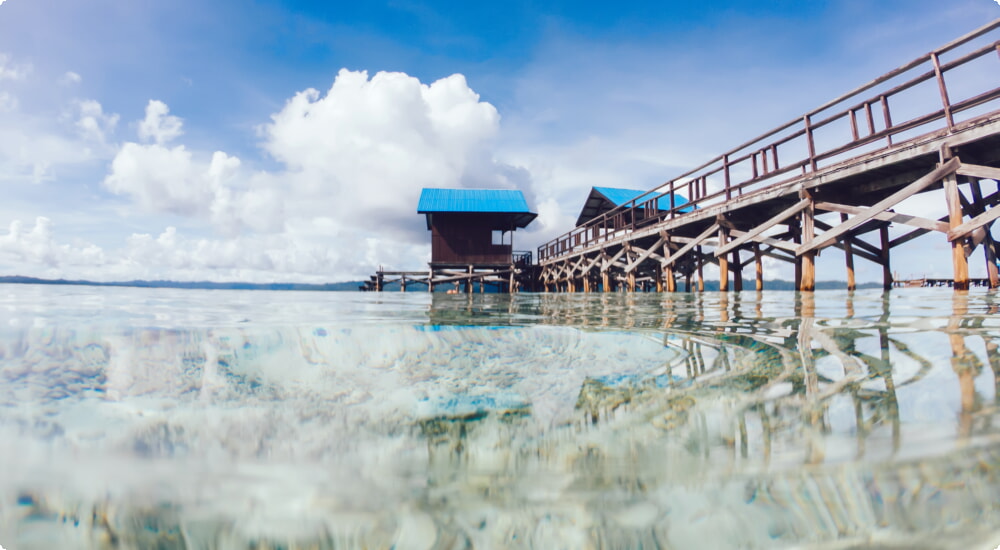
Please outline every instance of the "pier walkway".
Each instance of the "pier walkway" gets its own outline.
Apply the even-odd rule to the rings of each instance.
[[[989,229],[999,216],[1000,157],[1000,23],[998,19],[731,150],[537,248],[541,283],[548,291],[608,291],[622,287],[631,290],[644,283],[660,290],[675,291],[678,277],[686,279],[686,288],[704,288],[704,266],[711,263],[718,268],[720,288],[741,290],[743,269],[755,265],[757,289],[763,288],[762,257],[771,257],[794,265],[796,288],[813,291],[816,279],[815,254],[828,247],[843,250],[848,288],[855,288],[854,258],[882,265],[884,286],[892,287],[891,250],[927,233],[936,233],[951,244],[955,289],[969,288],[968,260],[982,246],[991,289],[1000,286],[997,264],[998,249]],[[907,198],[937,192],[940,212],[931,217],[903,213]],[[890,239],[889,224],[905,225],[909,231]]]

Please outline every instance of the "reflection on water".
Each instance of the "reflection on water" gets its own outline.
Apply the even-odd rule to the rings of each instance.
[[[1000,353],[1000,303],[994,294],[906,288],[886,294],[868,292],[500,295],[456,296],[173,291],[2,286],[0,294],[0,541],[6,548],[823,548],[993,548],[1000,543]]]

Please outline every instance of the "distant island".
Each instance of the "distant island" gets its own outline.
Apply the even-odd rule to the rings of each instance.
[[[263,283],[199,281],[189,282],[156,280],[152,281],[138,280],[114,282],[102,282],[83,280],[49,279],[21,276],[0,276],[0,284],[76,285],[85,286],[158,288],[189,289],[226,289],[249,290],[327,291],[357,291],[364,282],[358,281],[318,284],[296,283]]]
[[[358,291],[364,285],[364,281],[353,281],[317,284],[297,283],[263,283],[199,281],[187,282],[158,280],[150,281],[141,280],[110,282],[102,282],[83,280],[49,279],[21,276],[0,276],[0,284],[76,285],[83,286],[155,288],[190,289],[307,291]],[[778,290],[795,290],[795,285],[791,281],[777,280],[767,280],[764,287],[769,291]],[[846,290],[846,281],[818,281],[815,286],[816,290]],[[869,282],[856,285],[858,289],[876,289],[882,287],[881,283]],[[705,291],[718,291],[718,281],[705,280]],[[384,291],[399,291],[399,283],[386,283]],[[755,289],[755,280],[744,280],[744,290],[751,290]],[[683,291],[684,287],[683,283],[678,283],[678,290]]]

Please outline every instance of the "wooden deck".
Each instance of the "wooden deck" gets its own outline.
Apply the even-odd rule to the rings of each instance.
[[[539,247],[540,282],[548,291],[635,289],[644,282],[660,290],[675,291],[677,277],[686,278],[687,288],[703,288],[705,264],[717,266],[721,289],[727,290],[731,276],[736,290],[741,290],[743,269],[755,265],[757,289],[763,286],[762,257],[771,257],[794,265],[796,286],[803,291],[813,290],[816,278],[814,255],[831,246],[843,250],[848,288],[854,288],[854,258],[882,265],[884,286],[891,287],[891,250],[924,234],[937,233],[951,244],[955,289],[969,288],[968,258],[981,244],[992,289],[1000,286],[996,245],[989,230],[999,214],[1000,191],[984,189],[981,181],[1000,179],[1000,19],[995,21],[732,150]],[[907,198],[926,193],[941,194],[939,217],[928,218],[896,211]],[[683,214],[676,195],[687,196],[696,209]],[[890,240],[889,224],[905,225],[909,231]]]

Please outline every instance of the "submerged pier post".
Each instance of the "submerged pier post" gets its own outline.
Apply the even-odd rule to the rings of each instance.
[[[798,286],[798,290],[803,291],[810,292],[815,289],[815,250],[811,250],[801,255],[801,276]],[[801,241],[805,244],[811,243],[815,236],[814,219],[814,207],[811,198],[807,192],[803,191],[799,196],[810,199],[809,204],[802,210],[801,217]]]
[[[704,292],[705,288],[703,271],[704,257],[702,253],[702,248],[700,245],[696,247],[698,257],[697,262],[697,284],[699,292]]]
[[[880,228],[881,255],[883,271],[883,289],[888,290],[892,288],[893,284],[893,278],[891,270],[890,256],[891,248],[888,231],[888,224],[883,224]],[[964,252],[961,248],[963,261],[965,259]],[[968,284],[966,280],[966,289]],[[967,280],[967,272],[966,277]]]
[[[949,225],[952,229],[962,224],[963,213],[956,174],[952,173],[944,177],[943,183],[949,218]],[[955,290],[967,290],[969,286],[968,262],[965,253],[964,238],[951,241],[953,265],[953,286]],[[941,149],[941,164],[953,158],[951,150],[946,146]]]
[[[753,247],[755,266],[756,288],[757,291],[762,291],[764,287],[763,280],[763,275],[762,256],[759,243],[754,243]]]
[[[719,291],[728,291],[729,287],[729,264],[725,254],[718,257],[719,273]],[[718,231],[718,246],[721,247],[725,245],[728,241],[728,229],[724,227],[720,227]]]
[[[734,290],[738,292],[743,291],[742,270],[742,262],[741,255],[738,249],[732,252],[732,262],[733,282]]]
[[[847,290],[852,291],[856,289],[854,262],[853,247],[850,236],[845,236],[844,240],[845,262],[847,278]],[[848,215],[843,212],[840,216],[842,223],[848,220]]]

